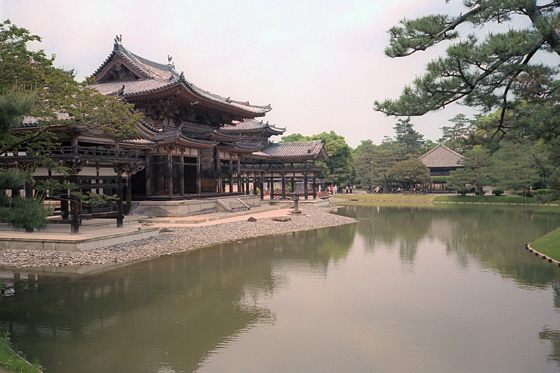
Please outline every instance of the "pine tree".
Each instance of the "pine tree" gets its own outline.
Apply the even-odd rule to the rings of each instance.
[[[455,102],[489,112],[499,109],[500,115],[494,125],[495,131],[504,133],[510,125],[505,120],[507,111],[514,110],[520,99],[530,102],[558,102],[560,83],[557,78],[558,68],[554,63],[546,64],[546,55],[560,56],[559,6],[558,1],[514,0],[463,0],[464,10],[458,17],[442,14],[430,15],[414,19],[403,19],[400,24],[389,30],[390,41],[385,53],[391,58],[409,56],[416,52],[425,50],[444,41],[453,41],[444,55],[430,62],[424,75],[416,78],[411,85],[406,86],[398,100],[388,99],[382,102],[375,101],[374,109],[390,115],[403,116],[418,116],[444,107]],[[472,31],[488,25],[493,27],[502,24],[510,24],[506,30],[485,33]],[[514,19],[524,17],[529,23],[528,27],[517,27]],[[459,30],[467,30],[468,35],[461,35]],[[506,27],[496,28],[502,30]]]

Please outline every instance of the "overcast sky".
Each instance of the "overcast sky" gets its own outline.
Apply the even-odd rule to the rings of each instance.
[[[57,67],[76,68],[78,81],[92,74],[111,52],[115,35],[122,35],[123,45],[132,52],[153,61],[167,64],[167,56],[172,55],[177,71],[184,71],[186,79],[201,88],[223,96],[260,105],[271,104],[273,109],[264,119],[280,127],[288,127],[286,134],[297,133],[309,135],[331,130],[345,137],[350,146],[355,147],[368,138],[379,144],[385,135],[393,138],[396,119],[372,110],[374,100],[397,97],[406,83],[424,72],[424,66],[441,48],[402,59],[390,59],[382,53],[388,42],[387,30],[401,19],[437,12],[456,13],[461,1],[429,0],[364,0],[326,1],[322,0],[170,1],[82,1],[28,1],[0,0],[0,20],[8,19],[42,37],[41,47],[49,55],[55,53]],[[465,109],[458,107],[451,108],[411,119],[416,129],[428,139],[437,140],[441,135],[440,127],[448,124],[448,119]]]

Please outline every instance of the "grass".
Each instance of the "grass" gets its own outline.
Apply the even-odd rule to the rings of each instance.
[[[531,247],[535,250],[556,260],[560,261],[560,228],[558,228],[541,237],[531,243]]]
[[[522,196],[516,195],[494,196],[495,195],[480,196],[474,195],[470,196],[452,195],[448,195],[444,196],[438,196],[433,200],[436,202],[465,202],[488,203],[519,203],[523,204],[528,203],[540,203],[533,197],[527,198]]]
[[[468,195],[470,196],[450,195],[411,194],[337,194],[335,198],[342,199],[342,201],[337,201],[337,204],[344,205],[381,205],[385,204],[396,205],[406,204],[423,205],[441,202],[464,203],[503,203],[507,204],[511,203],[526,204],[540,204],[536,198],[526,198],[518,195],[496,196],[491,195],[485,196]],[[547,203],[556,204],[560,204],[560,201],[547,202]]]
[[[394,195],[386,194],[350,194],[338,195],[337,193],[336,198],[338,199],[335,204],[345,206],[349,205],[354,206],[395,206],[399,207],[403,206],[414,207],[432,207],[433,196],[417,194],[417,195],[398,194]]]
[[[38,369],[38,364],[33,365],[23,358],[17,354],[14,350],[11,342],[7,333],[0,336],[0,367],[2,367],[10,372],[27,373],[38,373],[43,371],[39,368]]]

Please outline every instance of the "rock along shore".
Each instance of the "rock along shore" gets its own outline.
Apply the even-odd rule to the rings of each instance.
[[[204,226],[163,228],[160,234],[155,237],[100,249],[84,251],[18,250],[0,249],[0,266],[6,268],[25,268],[64,267],[68,266],[77,267],[94,266],[106,264],[123,264],[129,262],[186,252],[221,243],[262,236],[286,234],[291,232],[309,230],[330,227],[354,223],[355,219],[334,214],[336,208],[306,207],[301,209],[303,215],[290,215],[291,220],[286,222],[275,221],[270,218],[263,218],[253,222],[245,220]]]

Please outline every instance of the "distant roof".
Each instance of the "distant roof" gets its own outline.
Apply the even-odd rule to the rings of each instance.
[[[317,141],[288,143],[274,143],[270,144],[265,148],[260,151],[258,155],[267,154],[271,159],[288,160],[319,160],[328,158],[328,156],[323,145],[322,141],[318,140]]]
[[[438,144],[438,145],[423,155],[417,158],[421,161],[429,168],[439,168],[460,167],[464,167],[458,162],[465,157],[442,144]]]
[[[238,101],[223,97],[204,90],[186,80],[183,73],[177,73],[170,57],[167,65],[154,62],[132,53],[122,46],[120,39],[116,37],[113,51],[92,75],[99,83],[89,86],[106,95],[116,95],[127,97],[142,95],[157,92],[175,86],[181,86],[196,97],[229,107],[246,111],[257,116],[262,115],[271,110],[271,105],[260,106],[252,105],[247,101]],[[118,79],[104,81],[104,77],[109,73],[108,67],[116,55],[126,62],[126,66],[134,76],[128,76],[124,79]]]
[[[277,135],[284,133],[286,130],[286,128],[281,128],[255,119],[247,119],[247,120],[235,122],[230,125],[226,125],[220,129],[220,132],[227,133],[231,133],[240,134],[248,132],[262,131]]]

